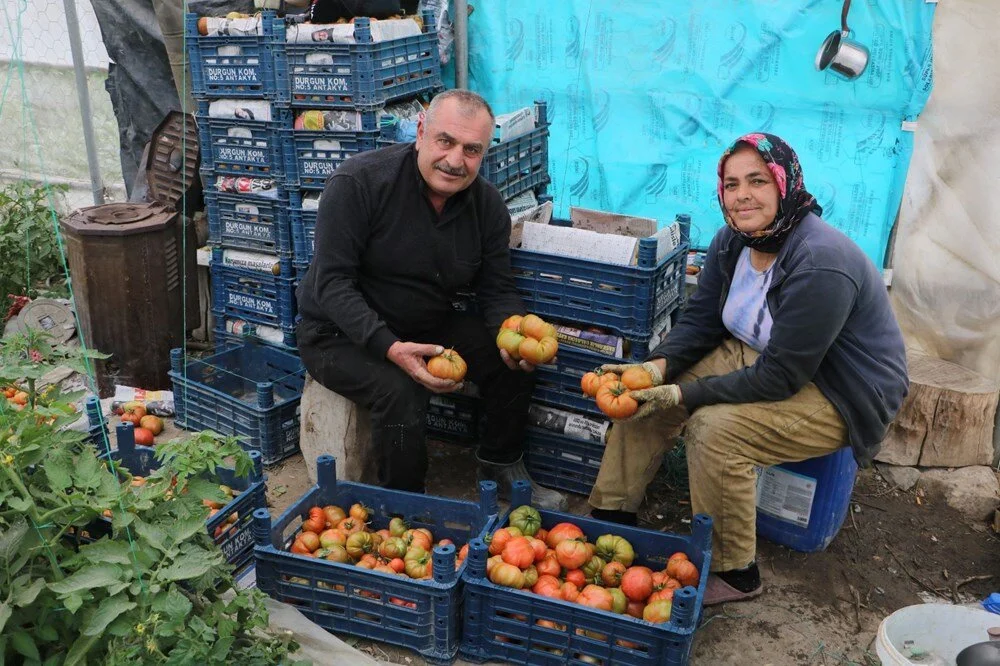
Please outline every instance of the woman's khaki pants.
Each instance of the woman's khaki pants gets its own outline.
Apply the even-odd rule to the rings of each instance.
[[[616,423],[610,431],[599,474],[589,501],[594,508],[636,513],[667,449],[683,429],[693,513],[709,514],[714,520],[712,571],[726,571],[747,566],[756,559],[756,468],[809,459],[830,453],[846,444],[846,427],[839,413],[812,382],[791,397],[783,401],[736,404],[716,404],[698,408],[692,416],[682,405],[635,421]],[[736,372],[752,364],[759,354],[740,341],[730,338],[677,379],[678,383]]]

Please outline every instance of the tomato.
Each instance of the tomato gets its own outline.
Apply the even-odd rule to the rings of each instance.
[[[500,555],[496,555],[488,558],[486,567],[487,573],[488,577],[490,573],[495,566],[500,563],[503,563],[502,557]]]
[[[409,529],[404,532],[402,537],[409,547],[416,546],[428,551],[432,549],[433,542],[432,539],[425,530],[423,531],[413,529]]]
[[[506,527],[495,531],[489,539],[489,555],[499,555],[510,540],[516,536],[520,536],[519,529],[516,533],[512,530],[517,528],[515,528]]]
[[[154,415],[147,415],[140,418],[140,426],[149,430],[155,435],[159,435],[163,430],[164,424],[162,419]]]
[[[581,568],[588,581],[600,585],[601,583],[601,573],[606,562],[594,554]],[[569,542],[563,542],[564,544]]]
[[[354,503],[349,510],[348,515],[361,523],[367,523],[369,519],[370,510],[361,503]]]
[[[346,516],[346,514],[342,508],[333,505],[329,505],[322,508],[323,513],[328,527],[336,527]]]
[[[405,532],[410,528],[402,517],[395,517],[390,520],[388,527],[391,536],[396,537],[402,537]]]
[[[611,561],[604,566],[601,572],[601,582],[607,587],[618,587],[621,583],[621,579],[627,568],[623,563],[616,561]]]
[[[427,368],[431,375],[441,379],[447,379],[456,382],[461,382],[465,377],[467,370],[467,364],[456,351],[449,349],[427,361]]]
[[[519,349],[521,344],[526,338],[515,331],[501,327],[496,339],[497,348],[507,352],[510,357],[516,360],[520,359]]]
[[[559,543],[555,548],[556,557],[560,565],[567,569],[580,569],[589,559],[589,551],[583,542],[572,539],[567,539]]]
[[[585,538],[581,529],[573,523],[564,522],[556,525],[548,531],[546,538],[546,542],[549,547],[554,549],[561,541],[568,539],[581,540]]]
[[[596,554],[606,561],[610,561],[619,562],[627,567],[631,566],[635,555],[633,547],[627,540],[622,537],[610,534],[606,534],[599,537],[595,542]]]
[[[627,608],[628,600],[622,591],[618,588],[611,588],[607,590],[612,595],[612,611],[618,614],[624,614]]]
[[[415,609],[416,607],[416,603],[411,601],[406,601],[402,599],[394,597],[390,597],[389,600],[392,604],[408,608]]]
[[[564,576],[565,581],[573,584],[576,588],[580,589],[586,585],[586,578],[581,569],[567,570]]]
[[[508,329],[514,331],[518,331],[524,316],[515,314],[516,315],[512,315],[505,320],[501,326],[501,329]]]
[[[13,398],[18,391],[18,389],[12,386],[4,388],[4,396],[7,398]]]
[[[378,565],[377,559],[371,554],[365,554],[356,564],[357,567],[368,569],[374,569],[374,567]]]
[[[334,545],[328,548],[328,552],[325,559],[330,561],[342,563],[348,563],[352,560],[345,547],[341,545]]]
[[[675,590],[671,589],[662,589],[654,592],[647,598],[647,603],[652,603],[656,601],[663,600],[672,600]]]
[[[521,531],[522,535],[531,537],[535,536],[541,524],[541,516],[537,510],[528,505],[524,505],[517,508],[511,512],[509,519],[509,524],[517,528]]]
[[[545,556],[548,550],[546,544],[541,540],[531,537],[525,537],[531,545],[534,552],[534,562],[540,562]]]
[[[540,575],[536,583],[532,588],[532,592],[544,596],[554,598],[560,598],[560,592],[561,584],[556,577],[549,575]]]
[[[431,555],[424,548],[417,546],[411,546],[407,551],[404,558],[404,571],[410,578],[417,579],[423,579],[430,578],[432,574],[432,562]]]
[[[393,537],[392,536],[388,529],[382,529],[375,532],[375,534],[379,536],[381,542]]]
[[[635,399],[631,397],[627,388],[621,382],[603,385],[596,396],[597,405],[606,415],[613,419],[624,419],[633,415],[638,410],[638,404]]]
[[[700,578],[699,572],[696,566],[688,560],[680,560],[675,563],[673,576],[683,586],[697,586]]]
[[[525,581],[523,587],[530,589],[536,584],[539,577],[537,570],[534,566],[528,566],[523,572]]]
[[[626,614],[633,617],[640,619],[642,618],[644,609],[646,604],[643,602],[635,602],[629,601],[626,607]]]
[[[345,517],[336,527],[349,535],[362,531],[364,527],[363,523],[351,517]]]
[[[562,568],[557,559],[554,551],[548,550],[542,560],[536,563],[536,568],[541,575],[547,575],[557,577],[561,574]]]
[[[396,573],[403,573],[405,569],[405,563],[402,558],[396,557],[398,558],[393,558],[388,562],[388,566]]]
[[[133,412],[127,412],[122,415],[120,419],[122,423],[132,423],[136,427],[140,426],[142,416],[137,413]]]
[[[576,603],[590,607],[608,611],[612,610],[613,599],[609,591],[602,587],[595,585],[587,585],[580,593],[579,597],[577,598]]]
[[[601,376],[596,372],[591,371],[584,374],[581,379],[581,389],[585,396],[595,397],[601,385]]]
[[[544,337],[550,337],[555,339],[557,334],[554,326],[545,322],[545,321],[536,315],[532,314],[528,314],[521,319],[518,331],[521,335],[539,340]]]
[[[560,596],[564,601],[575,602],[579,595],[579,588],[574,583],[567,581],[562,584],[560,588]]]
[[[527,537],[521,536],[510,539],[504,547],[501,553],[502,558],[506,563],[515,565],[520,569],[524,569],[531,565],[535,559],[535,553]]]
[[[652,377],[648,371],[640,366],[632,366],[625,370],[621,376],[621,381],[629,390],[639,390],[653,387],[653,382]]]
[[[519,568],[506,562],[502,562],[494,566],[488,577],[495,584],[516,589],[522,589],[525,584],[525,580],[524,575]]]
[[[297,538],[298,541],[310,551],[310,553],[315,551],[319,548],[320,544],[319,538],[317,534],[310,532],[300,532]]]
[[[380,563],[373,568],[374,571],[395,575],[397,572],[387,564]]]
[[[133,431],[135,442],[136,445],[145,446],[153,446],[155,442],[154,433],[143,427],[136,427]]]
[[[548,363],[556,356],[558,349],[558,341],[553,337],[546,336],[536,340],[535,338],[527,337],[521,342],[518,348],[518,352],[521,358],[535,365],[542,365]]]
[[[302,527],[303,531],[314,533],[317,535],[325,531],[325,519],[318,519],[311,517],[303,522]]]
[[[652,571],[648,568],[643,566],[635,566],[628,569],[623,575],[621,581],[621,589],[630,601],[645,601],[653,591]]]
[[[539,528],[537,532],[535,533],[534,538],[538,539],[544,542],[548,541],[547,540],[548,531],[543,528]]]
[[[342,546],[346,546],[347,536],[342,530],[332,528],[322,531],[319,536],[322,547],[327,548],[331,548],[337,545]]]
[[[459,551],[456,558],[458,562],[464,561],[468,555],[469,547],[469,543],[463,545]]]
[[[375,549],[371,533],[361,532],[357,532],[349,536],[346,543],[346,548],[348,553],[353,559],[358,560],[366,554],[372,553]]]
[[[29,393],[22,391],[16,391],[11,397],[12,402],[17,405],[26,406],[28,402],[29,398]]]
[[[137,401],[128,401],[122,407],[123,411],[123,415],[131,413],[134,414],[138,414],[140,419],[148,413],[144,403]]]
[[[664,623],[669,621],[672,608],[672,602],[667,600],[660,600],[647,605],[644,609],[642,616],[643,620],[653,623]]]
[[[289,551],[296,554],[306,555],[310,555],[313,553],[305,545],[301,540],[297,538],[293,543]]]
[[[408,549],[406,542],[401,537],[391,537],[381,543],[378,548],[379,555],[387,559],[402,558]]]
[[[652,573],[653,590],[656,591],[663,589],[668,581],[671,580],[670,576],[664,571],[658,571]]]

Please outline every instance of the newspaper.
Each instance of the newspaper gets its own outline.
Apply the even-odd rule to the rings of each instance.
[[[529,407],[528,422],[532,426],[563,434],[576,439],[603,444],[605,440],[610,424],[609,422],[574,413],[532,403]]]

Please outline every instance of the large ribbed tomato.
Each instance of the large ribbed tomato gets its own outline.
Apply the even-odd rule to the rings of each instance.
[[[427,368],[430,373],[437,378],[451,380],[457,382],[461,382],[465,377],[467,370],[467,365],[460,355],[452,349],[448,349],[441,354],[432,358],[427,361]]]
[[[625,384],[619,383],[603,385],[597,393],[596,400],[598,407],[609,417],[613,419],[626,419],[636,413],[639,404],[631,396]]]

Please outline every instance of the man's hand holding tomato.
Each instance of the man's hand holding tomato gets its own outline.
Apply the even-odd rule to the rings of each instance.
[[[390,346],[386,354],[387,358],[399,367],[418,383],[435,393],[447,393],[462,389],[462,383],[447,379],[437,378],[428,371],[425,358],[441,355],[445,351],[443,347],[438,345],[398,341]]]

